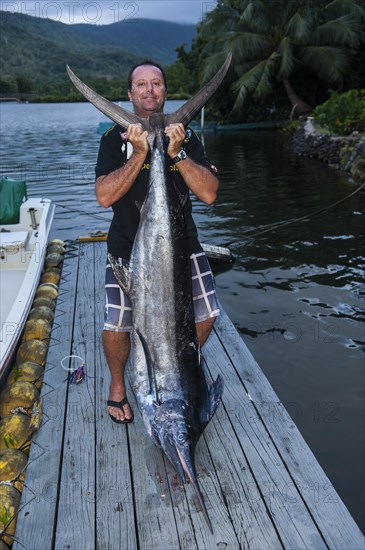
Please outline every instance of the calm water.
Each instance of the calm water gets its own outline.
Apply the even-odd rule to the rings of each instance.
[[[343,175],[316,161],[297,158],[283,144],[279,132],[242,132],[206,135],[205,142],[208,153],[219,169],[221,187],[219,199],[210,208],[195,201],[194,210],[202,242],[230,245],[237,259],[230,269],[216,273],[217,289],[221,302],[331,480],[360,526],[364,529],[364,294],[363,279],[364,253],[364,194],[360,193],[334,208],[311,217],[306,221],[299,221],[274,229],[273,224],[300,218],[334,203],[355,190]],[[107,119],[89,104],[53,105],[1,104],[1,173],[13,177],[26,177],[29,196],[46,196],[59,204],[51,236],[68,240],[98,230],[106,231],[112,214],[97,205],[93,192],[94,168],[100,136],[95,132],[99,122]],[[174,111],[179,102],[171,102],[169,109]]]

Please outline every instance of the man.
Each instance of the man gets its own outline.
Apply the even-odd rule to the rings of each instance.
[[[128,262],[139,221],[139,212],[137,204],[142,204],[146,195],[149,173],[150,154],[147,138],[148,132],[139,124],[129,124],[126,134],[116,125],[104,134],[101,140],[96,169],[95,191],[99,204],[106,208],[112,206],[114,214],[108,237],[108,252],[115,257]],[[215,200],[218,188],[218,181],[215,175],[216,169],[210,162],[198,138],[181,124],[171,124],[164,130],[168,139],[167,154],[170,160],[169,177],[184,197],[184,215],[192,264],[193,300],[198,339],[201,347],[207,339],[219,310],[215,294],[214,283],[208,262],[197,239],[197,231],[192,218],[189,190],[198,198],[209,205]],[[133,419],[133,413],[127,400],[124,378],[124,369],[130,351],[131,309],[130,301],[120,288],[108,263],[106,271],[106,315],[103,333],[103,346],[111,376],[108,409],[111,419],[118,423],[130,423]],[[132,67],[128,80],[128,94],[136,115],[144,117],[163,111],[167,90],[165,73],[158,64],[147,61]]]

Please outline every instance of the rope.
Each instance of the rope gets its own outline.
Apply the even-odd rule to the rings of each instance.
[[[256,237],[274,230],[283,227],[296,223],[310,219],[310,218],[319,214],[330,210],[335,207],[344,202],[358,193],[365,187],[365,183],[363,183],[355,190],[341,199],[330,205],[316,210],[303,216],[266,225],[263,229],[252,234],[250,234],[250,229],[242,235],[247,235],[250,240],[252,240]],[[223,246],[227,247],[234,244],[236,241],[231,241],[223,245]]]
[[[83,214],[84,215],[89,216],[100,219],[107,222],[110,222],[110,217],[108,218],[105,217],[94,213],[87,212],[83,210],[79,209],[78,210],[72,209],[66,206],[56,202],[54,202],[55,205],[64,209],[71,213]]]

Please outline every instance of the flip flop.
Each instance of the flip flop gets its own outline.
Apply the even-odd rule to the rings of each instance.
[[[125,397],[119,402],[108,400],[107,403],[108,406],[115,407],[120,409],[124,412],[123,408],[125,404],[126,405],[127,405],[131,408],[129,403],[127,397]],[[112,415],[109,412],[109,415],[112,421],[119,424],[128,424],[132,422],[133,422],[134,418],[133,411],[132,412],[132,416],[130,419],[120,420],[116,418]]]

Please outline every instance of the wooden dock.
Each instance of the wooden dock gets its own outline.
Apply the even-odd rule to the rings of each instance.
[[[155,550],[306,549],[364,549],[364,537],[227,316],[221,316],[204,349],[208,370],[214,379],[220,372],[225,382],[223,401],[197,446],[196,463],[199,481],[215,533],[210,533],[190,485],[183,486],[172,467],[147,437],[140,417],[135,405],[135,422],[125,427],[111,422],[106,410],[109,376],[100,343],[100,336],[104,311],[104,274],[106,247],[104,242],[77,244],[69,247],[65,257],[60,290],[42,390],[43,402],[43,426],[33,437],[13,549],[130,550]],[[87,377],[81,384],[69,384],[60,360],[72,354],[80,355],[85,361]]]

